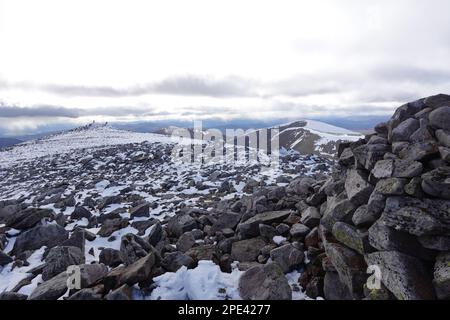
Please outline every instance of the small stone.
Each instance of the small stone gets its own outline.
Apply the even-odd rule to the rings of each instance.
[[[175,272],[183,266],[185,266],[189,269],[194,268],[196,264],[194,260],[188,255],[184,254],[180,252],[174,252],[172,253],[167,253],[164,257],[161,262],[161,266],[165,269],[170,272]]]
[[[183,234],[182,234],[178,240],[176,244],[177,249],[182,252],[186,252],[187,251],[195,245],[196,241],[192,233],[191,232],[187,232]]]
[[[249,269],[239,278],[239,295],[245,300],[292,300],[292,291],[290,286],[280,267],[274,263],[267,263],[269,264],[256,266]]]
[[[321,216],[317,208],[313,207],[309,207],[302,213],[300,222],[305,225],[309,228],[313,228],[319,225],[321,217]]]
[[[129,211],[131,220],[132,219],[138,217],[149,217],[150,215],[150,210],[149,212],[150,206],[150,204],[149,203],[145,203],[133,208],[132,207]]]
[[[277,232],[275,228],[271,226],[263,224],[260,224],[259,227],[259,231],[261,236],[267,240],[269,240],[273,239],[273,237],[277,235]]]
[[[266,242],[260,238],[252,238],[252,239],[237,241],[232,244],[231,256],[234,261],[245,262],[249,262],[256,261],[261,249],[266,245]]]
[[[290,230],[290,235],[295,239],[302,239],[310,232],[310,228],[303,224],[297,223],[292,226]]]
[[[304,258],[304,253],[294,247],[290,244],[287,244],[275,249],[270,252],[270,256],[273,262],[277,263],[280,266],[284,273],[288,273],[296,268],[303,262]]]

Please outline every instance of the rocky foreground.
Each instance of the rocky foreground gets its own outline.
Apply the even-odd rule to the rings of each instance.
[[[184,176],[174,170],[170,183],[164,174],[177,167],[161,167],[161,163],[167,163],[163,153],[154,156],[161,147],[150,148],[152,156],[139,144],[106,148],[83,160],[75,152],[37,163],[29,162],[23,171],[19,165],[2,170],[3,180],[22,188],[18,199],[0,201],[0,281],[12,283],[2,287],[0,299],[193,299],[197,298],[260,299],[324,298],[329,299],[450,299],[450,96],[438,95],[402,105],[387,123],[377,125],[374,133],[358,141],[340,144],[337,162],[327,176],[327,161],[319,158],[284,157],[284,172],[268,177],[247,168],[222,170],[212,167],[197,176],[200,169],[185,169]],[[66,269],[74,264],[80,268],[81,289],[68,290]],[[157,187],[138,183],[153,178],[161,180]],[[2,195],[13,193],[3,183]],[[296,159],[304,162],[293,168]],[[134,183],[119,183],[128,179]]]

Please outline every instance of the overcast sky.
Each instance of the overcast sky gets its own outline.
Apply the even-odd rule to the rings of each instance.
[[[45,123],[70,122],[82,123],[90,120],[183,119],[204,119],[208,118],[243,119],[301,118],[336,115],[390,114],[400,104],[421,97],[441,92],[450,93],[450,0],[322,0],[318,1],[210,0],[119,1],[109,0],[38,0],[0,0],[0,129],[16,133],[29,131]]]

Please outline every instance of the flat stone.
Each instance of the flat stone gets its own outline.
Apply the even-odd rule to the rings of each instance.
[[[391,147],[386,144],[369,144],[365,145],[359,146],[351,150],[353,153],[358,163],[363,166],[366,170],[371,171],[379,160],[383,160],[385,153],[391,151]]]
[[[177,250],[182,251],[180,252],[185,252],[187,251],[195,245],[196,241],[196,240],[192,233],[190,232],[186,232],[181,235],[176,244]]]
[[[355,226],[360,227],[368,227],[372,225],[379,217],[379,215],[373,215],[369,213],[368,209],[368,205],[362,205],[355,211],[352,217],[352,221]]]
[[[149,217],[150,215],[150,205],[149,203],[145,203],[143,204],[142,204],[132,208],[129,211],[131,220],[132,219],[138,217]]]
[[[382,221],[378,221],[370,227],[368,231],[368,238],[370,245],[380,251],[397,251],[426,260],[434,260],[435,251],[425,249],[416,237],[405,232],[399,231],[387,226]]]
[[[394,196],[387,198],[385,210],[381,218],[385,224],[399,231],[404,231],[417,236],[447,234],[450,230],[450,215],[447,213],[450,212],[450,201],[446,200],[430,199],[424,199],[422,200],[410,197],[404,197]]]
[[[156,253],[153,251],[146,256],[138,260],[124,269],[120,276],[118,285],[127,284],[131,286],[137,283],[144,281],[149,280],[152,273],[154,267],[158,260],[157,261]]]
[[[408,182],[408,180],[399,178],[387,178],[381,180],[376,184],[375,188],[375,192],[376,192],[383,195],[401,195],[405,193],[404,188],[404,187]]]
[[[47,246],[47,248],[51,248],[55,246],[68,239],[69,232],[62,227],[58,225],[54,224],[48,224],[34,227],[34,228],[21,233],[16,239],[12,252],[15,255],[27,250],[37,250],[43,246]]]
[[[244,239],[254,237],[259,235],[259,224],[269,224],[277,222],[281,222],[289,216],[291,212],[289,209],[284,211],[270,211],[258,214],[243,222],[238,225],[237,228],[240,236]]]
[[[410,144],[399,152],[399,155],[402,159],[410,161],[426,161],[436,156],[439,152],[437,143],[433,141],[427,141],[423,142],[418,142]]]
[[[450,251],[450,236],[421,236],[423,237],[418,237],[418,239],[421,244],[424,248],[426,248],[439,251]]]

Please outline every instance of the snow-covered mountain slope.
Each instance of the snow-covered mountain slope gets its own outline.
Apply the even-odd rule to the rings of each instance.
[[[285,194],[273,194],[268,202],[254,202],[250,196],[256,187],[265,187],[278,192],[299,176],[324,177],[333,161],[313,155],[303,156],[295,152],[283,152],[278,166],[267,168],[257,161],[242,162],[188,163],[178,162],[171,157],[174,146],[187,142],[156,134],[144,134],[112,129],[106,126],[88,126],[25,143],[0,151],[0,254],[6,254],[0,267],[0,293],[13,290],[28,295],[35,291],[38,285],[48,279],[37,266],[50,264],[45,258],[44,249],[55,246],[51,239],[59,235],[48,235],[43,231],[36,235],[26,232],[42,228],[53,227],[63,228],[63,237],[77,238],[81,229],[84,235],[79,245],[83,252],[79,262],[89,264],[102,262],[101,253],[106,249],[116,252],[123,250],[123,238],[129,235],[147,239],[155,232],[155,224],[160,223],[166,228],[167,221],[180,213],[191,212],[191,214],[221,216],[231,205],[243,197],[249,197],[246,205],[265,210],[279,210],[296,204],[297,199],[277,204],[277,199]],[[167,298],[174,295],[167,291],[167,280],[196,278],[201,271],[181,271],[175,274],[166,273],[165,277],[157,278],[161,289],[155,292]],[[178,238],[166,238],[162,251],[175,247]],[[197,247],[211,245],[208,233],[194,243]],[[236,278],[223,275],[221,282],[236,286]],[[225,294],[216,297],[236,297],[232,288]],[[198,297],[198,293],[186,292],[186,297]],[[204,264],[199,264],[199,268],[206,268]],[[56,244],[64,246],[62,240]]]
[[[315,120],[301,120],[279,125],[275,127],[252,130],[247,130],[247,136],[251,137],[253,133],[263,134],[263,130],[267,131],[269,135],[273,129],[278,129],[278,134],[272,133],[273,139],[279,139],[279,143],[280,149],[293,150],[305,155],[310,154],[315,154],[323,156],[334,156],[337,151],[337,145],[341,142],[356,141],[364,137],[361,133],[356,132]],[[169,135],[175,130],[179,128],[173,126],[162,129],[157,132],[165,135]]]
[[[288,150],[294,150],[304,154],[334,155],[337,151],[337,146],[340,142],[349,141],[356,141],[364,137],[362,134],[328,124],[323,122],[312,120],[301,120],[282,125],[279,126],[279,134],[275,135],[279,140],[280,148],[284,148]]]
[[[0,152],[0,168],[9,166],[18,163],[44,157],[51,157],[57,155],[66,154],[76,150],[85,150],[86,152],[90,149],[106,148],[110,146],[144,142],[177,143],[181,143],[181,140],[172,138],[167,136],[150,133],[139,133],[114,129],[108,126],[92,126],[92,125],[52,135],[44,138],[22,143],[6,150]]]

